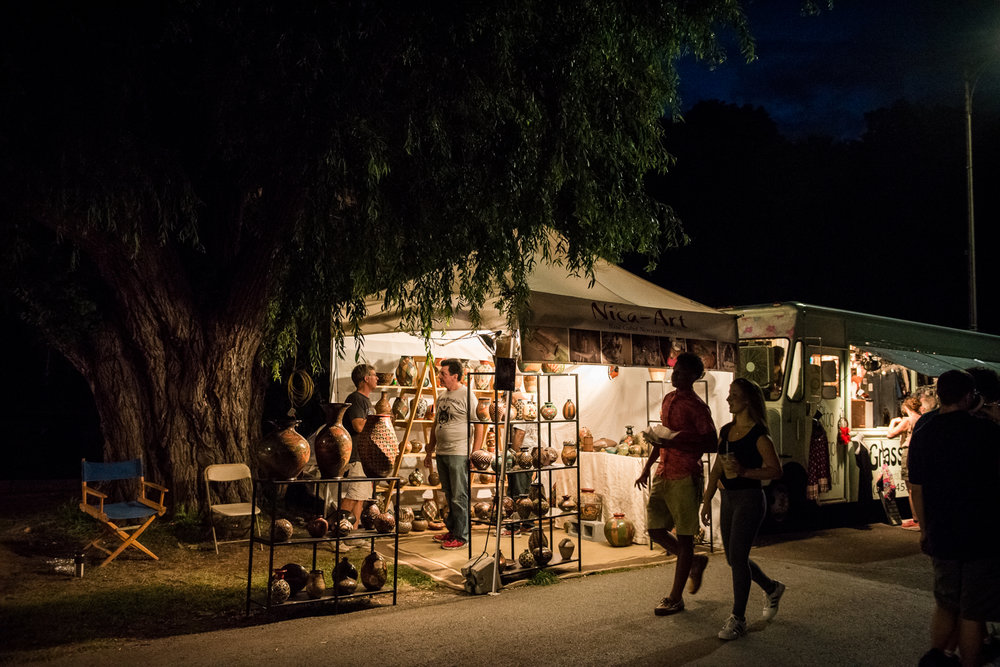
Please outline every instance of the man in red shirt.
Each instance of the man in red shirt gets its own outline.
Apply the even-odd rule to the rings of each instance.
[[[703,573],[708,561],[707,556],[693,554],[694,537],[700,530],[699,511],[704,485],[701,456],[717,449],[717,434],[710,409],[693,390],[693,384],[704,374],[704,364],[696,354],[683,353],[677,357],[671,379],[675,390],[664,397],[661,407],[662,439],[651,438],[652,451],[636,483],[637,488],[644,488],[648,484],[653,462],[658,459],[659,463],[650,486],[650,496],[647,509],[647,525],[650,538],[677,558],[672,589],[655,609],[656,615],[668,615],[682,611],[684,585],[689,581],[689,592],[695,594],[700,587]],[[670,532],[676,528],[676,537]]]

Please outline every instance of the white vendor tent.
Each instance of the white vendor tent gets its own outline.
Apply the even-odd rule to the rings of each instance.
[[[567,364],[566,372],[579,374],[579,425],[590,428],[595,439],[608,438],[618,442],[629,424],[644,431],[650,419],[658,419],[660,402],[670,383],[650,382],[649,367],[666,367],[671,349],[687,349],[699,353],[711,368],[696,388],[710,406],[718,427],[730,417],[725,400],[735,367],[737,335],[736,318],[666,290],[605,261],[596,262],[594,283],[582,275],[572,275],[562,266],[538,262],[529,277],[531,314],[523,324],[522,354],[525,361],[553,361]],[[398,314],[382,311],[381,299],[371,299],[368,304],[369,315],[362,324],[363,343],[348,336],[342,358],[335,358],[331,387],[334,401],[342,399],[355,388],[349,379],[352,368],[359,362],[370,363],[383,372],[394,370],[401,355],[410,355],[419,360],[425,356],[425,342],[420,335],[401,330]],[[430,350],[435,358],[492,359],[492,354],[478,335],[507,329],[506,318],[490,302],[482,308],[480,330],[472,330],[466,311],[460,311],[430,340]],[[633,473],[628,469],[616,485],[622,489],[621,503],[633,503],[630,519],[641,513],[642,502],[627,476]],[[571,425],[565,424],[553,440],[577,440]],[[636,534],[636,541],[646,541],[644,529]],[[612,378],[611,367],[617,368],[617,376]]]

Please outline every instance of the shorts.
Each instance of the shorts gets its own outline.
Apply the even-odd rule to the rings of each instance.
[[[373,494],[372,486],[372,482],[358,482],[354,483],[342,483],[341,488],[342,498],[346,500],[363,500],[372,498]],[[345,477],[364,477],[365,475],[362,465],[360,461],[351,462]]]
[[[942,609],[959,614],[962,619],[973,621],[1000,621],[1000,558],[988,558],[973,560],[948,560],[933,558],[934,578],[934,593],[936,602]]]
[[[901,477],[905,482],[909,483],[908,454],[909,445],[900,447],[901,457],[902,457],[901,470]]]
[[[675,528],[678,535],[697,535],[701,529],[699,513],[704,487],[704,478],[700,476],[669,480],[654,475],[650,488],[650,494],[647,509],[647,526],[648,530],[661,529],[670,530]]]

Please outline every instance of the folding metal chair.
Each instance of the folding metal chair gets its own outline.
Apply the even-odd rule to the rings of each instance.
[[[103,533],[85,546],[83,552],[93,547],[107,554],[107,558],[99,564],[103,567],[129,547],[136,548],[158,561],[157,556],[138,541],[138,537],[152,524],[155,519],[165,513],[164,497],[168,491],[165,487],[145,480],[143,475],[142,460],[137,458],[127,461],[107,463],[81,462],[82,498],[79,508],[102,523]],[[138,498],[121,502],[105,503],[109,496],[90,485],[99,482],[130,481],[138,482]],[[122,542],[112,551],[101,545],[102,540],[115,537]],[[147,488],[160,492],[158,502],[146,497]]]
[[[207,466],[204,473],[206,492],[206,497],[210,510],[210,520],[216,553],[218,554],[218,545],[245,541],[249,538],[219,541],[217,537],[215,520],[217,515],[230,520],[237,518],[252,516],[256,522],[257,534],[261,535],[259,517],[260,509],[250,502],[215,504],[212,500],[212,483],[225,482],[236,482],[246,479],[251,480],[251,472],[246,464],[215,464]]]

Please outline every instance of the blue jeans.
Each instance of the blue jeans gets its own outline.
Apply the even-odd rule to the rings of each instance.
[[[469,538],[469,457],[462,455],[440,455],[436,457],[441,486],[449,506],[449,515],[445,521],[448,531],[453,537],[461,539],[467,542]]]

